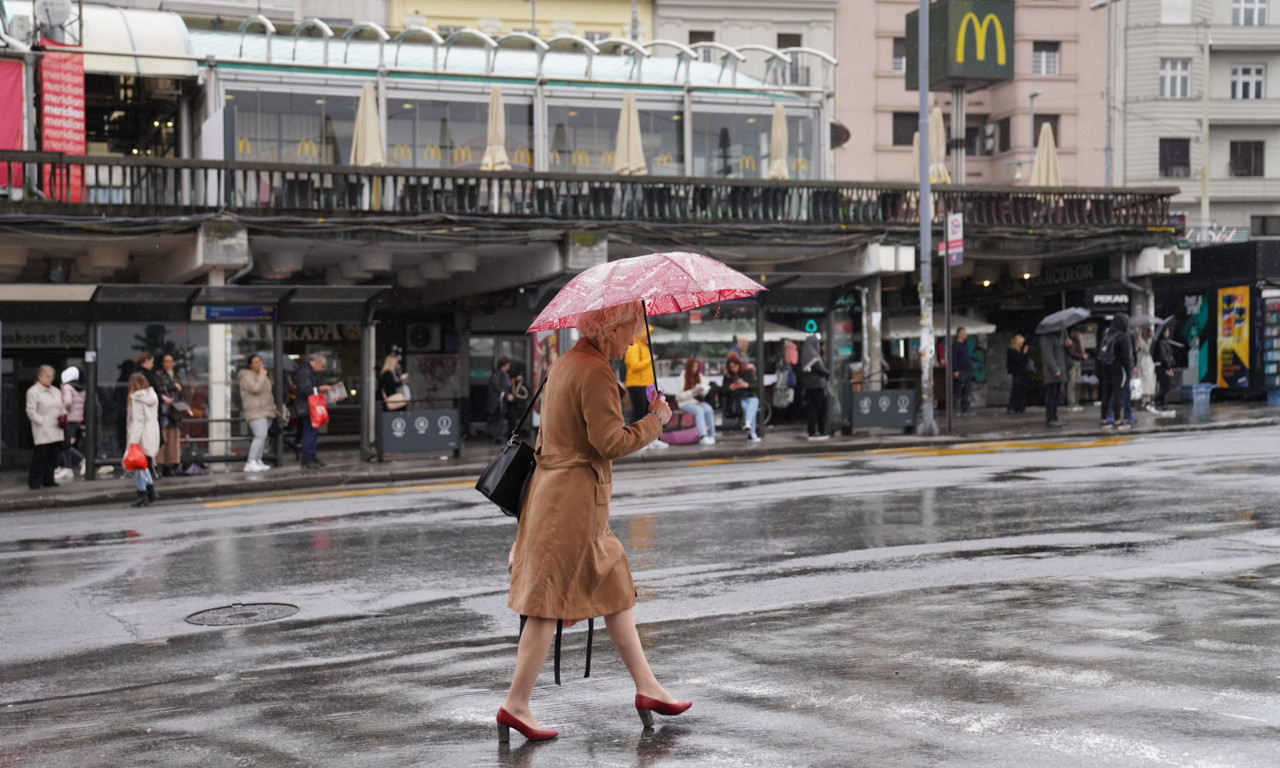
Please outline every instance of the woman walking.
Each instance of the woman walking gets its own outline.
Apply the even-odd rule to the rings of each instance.
[[[1006,356],[1007,370],[1012,379],[1009,403],[1007,407],[1007,413],[1020,414],[1026,411],[1028,396],[1028,382],[1031,366],[1030,351],[1024,337],[1020,334],[1015,334],[1009,345]]]
[[[127,404],[127,444],[138,444],[148,461],[148,468],[135,470],[135,480],[138,493],[137,500],[130,505],[134,507],[146,506],[158,499],[150,467],[154,466],[153,460],[160,446],[159,400],[147,376],[142,373],[135,373],[130,377]]]
[[[825,431],[827,418],[826,383],[831,374],[823,362],[819,340],[815,335],[810,335],[803,343],[799,357],[799,386],[802,392],[802,400],[807,418],[807,431],[809,440],[824,440],[828,438]]]
[[[40,365],[36,380],[26,393],[25,402],[25,412],[31,424],[33,443],[33,449],[29,468],[28,483],[30,489],[37,490],[46,487],[56,487],[54,473],[59,461],[59,455],[63,438],[63,430],[58,423],[60,416],[65,413],[60,392],[53,386],[55,371],[50,365]]]
[[[624,550],[607,525],[612,484],[612,460],[634,452],[656,439],[672,413],[661,394],[646,404],[647,412],[637,421],[624,427],[621,404],[622,391],[609,360],[622,358],[644,318],[640,303],[634,303],[583,313],[576,319],[582,338],[552,366],[544,388],[541,425],[537,442],[538,464],[530,481],[513,551],[508,606],[527,619],[521,635],[510,689],[497,714],[499,741],[508,741],[511,727],[531,740],[554,739],[558,731],[540,728],[530,709],[530,696],[558,624],[603,615],[609,634],[635,684],[635,706],[646,726],[652,722],[652,714],[677,715],[691,707],[691,701],[677,701],[658,683],[647,662],[634,621],[635,589]]]
[[[74,474],[85,475],[86,458],[80,450],[86,395],[79,368],[74,365],[64,370],[61,376],[61,394],[63,407],[67,414],[64,437],[63,466],[72,470]]]
[[[259,355],[253,353],[248,360],[248,367],[240,371],[237,378],[240,389],[242,415],[248,424],[253,436],[244,470],[246,472],[259,472],[271,469],[262,460],[271,420],[279,416],[279,412],[274,401],[270,374],[266,370]]]
[[[715,436],[715,413],[713,407],[704,400],[710,389],[701,376],[701,363],[697,358],[691,357],[686,360],[683,374],[682,389],[675,394],[677,404],[681,411],[694,415],[700,445],[714,445],[716,441]]]

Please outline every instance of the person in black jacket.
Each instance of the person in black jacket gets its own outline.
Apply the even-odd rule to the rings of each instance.
[[[1025,412],[1027,406],[1028,392],[1028,380],[1031,368],[1029,349],[1024,337],[1020,334],[1015,334],[1011,341],[1006,354],[1006,369],[1011,378],[1011,386],[1009,403],[1006,412],[1018,414]]]
[[[1066,348],[1067,344],[1065,330],[1040,335],[1040,341],[1045,389],[1045,405],[1046,423],[1048,427],[1057,428],[1067,426],[1057,418],[1059,402],[1062,395],[1062,388],[1066,378],[1067,365],[1066,360]]]
[[[1128,430],[1134,417],[1124,409],[1125,396],[1134,365],[1134,351],[1131,336],[1128,331],[1128,314],[1120,312],[1114,316],[1099,345],[1097,361],[1101,401],[1101,424],[1104,429],[1115,427]]]
[[[1152,348],[1152,353],[1155,363],[1157,390],[1155,401],[1158,408],[1164,409],[1167,396],[1172,385],[1175,365],[1170,338],[1172,328],[1165,326],[1157,337]]]
[[[957,328],[952,346],[952,374],[955,380],[955,387],[953,394],[957,402],[960,416],[969,416],[970,404],[970,392],[973,375],[972,370],[972,363],[967,342],[967,330],[964,326]]]
[[[327,366],[327,359],[324,353],[313,353],[306,364],[299,366],[296,376],[296,389],[295,410],[302,426],[301,449],[301,462],[303,469],[321,468],[325,464],[318,459],[318,429],[311,424],[309,396],[318,393],[327,393],[330,389],[329,385],[319,383],[318,375]]]
[[[486,412],[486,431],[494,445],[504,442],[503,426],[504,414],[508,404],[515,400],[512,391],[512,384],[509,372],[511,365],[510,360],[505,357],[500,357],[488,381]]]
[[[829,437],[826,433],[827,410],[826,395],[826,382],[831,374],[823,362],[819,340],[815,335],[811,335],[803,342],[798,361],[798,386],[802,393],[804,408],[807,418],[808,439],[813,440],[825,440]]]

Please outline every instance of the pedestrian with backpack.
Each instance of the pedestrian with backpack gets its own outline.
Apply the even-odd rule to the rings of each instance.
[[[1130,335],[1128,331],[1129,319],[1127,313],[1119,312],[1114,316],[1099,345],[1097,360],[1101,402],[1101,426],[1105,429],[1117,428],[1124,430],[1130,429],[1133,418],[1124,406],[1134,363],[1134,352]]]

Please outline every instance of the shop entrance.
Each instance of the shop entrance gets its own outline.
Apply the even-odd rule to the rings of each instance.
[[[531,395],[538,382],[529,382],[529,364],[531,352],[530,336],[513,334],[473,334],[469,342],[469,398],[470,414],[468,418],[472,433],[484,433],[487,414],[489,378],[495,369],[498,360],[504,357],[511,361],[510,375],[515,389],[519,377],[519,382]],[[522,409],[526,403],[518,401],[514,404]],[[508,420],[504,413],[504,423]]]

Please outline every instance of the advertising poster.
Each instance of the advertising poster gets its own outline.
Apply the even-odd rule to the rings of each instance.
[[[39,64],[40,82],[40,107],[41,151],[83,156],[86,151],[85,96],[85,79],[82,56],[79,52],[64,53],[57,50],[68,46],[45,39],[46,51]],[[82,203],[82,167],[72,166],[65,175],[60,175],[51,182],[54,166],[44,165],[42,171],[42,183],[50,198],[65,202]]]
[[[4,60],[0,62],[0,150],[24,150],[24,66],[22,61]],[[22,165],[0,164],[0,187],[22,187]]]
[[[1243,389],[1249,387],[1249,300],[1250,294],[1248,285],[1218,289],[1218,373],[1217,386]]]

